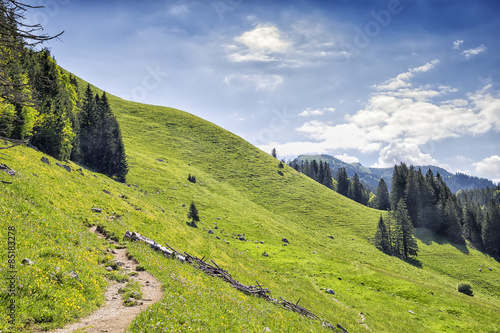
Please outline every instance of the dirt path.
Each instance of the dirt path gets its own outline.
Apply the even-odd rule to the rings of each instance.
[[[141,290],[143,295],[142,304],[130,307],[124,306],[122,298],[118,291],[126,283],[118,283],[111,280],[108,289],[105,294],[106,304],[90,315],[76,323],[67,326],[63,328],[52,331],[51,333],[70,333],[79,330],[85,332],[94,332],[123,333],[137,315],[153,304],[161,299],[163,295],[160,282],[146,271],[139,271],[137,276],[130,277],[131,281],[136,279],[141,285]],[[117,249],[112,251],[115,259],[123,263],[122,272],[125,273],[135,271],[137,264],[134,260],[129,260],[127,257],[126,249]],[[95,233],[95,226],[88,230]]]

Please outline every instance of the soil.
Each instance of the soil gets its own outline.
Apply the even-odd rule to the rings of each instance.
[[[79,330],[79,332],[96,332],[123,333],[137,315],[162,298],[163,294],[160,282],[146,271],[139,271],[137,276],[130,276],[130,281],[137,280],[141,285],[141,289],[143,296],[138,305],[127,307],[123,305],[122,295],[117,291],[126,284],[113,281],[109,281],[109,286],[105,294],[106,302],[103,306],[87,317],[82,319],[78,322],[50,332],[53,333],[70,333]],[[127,257],[127,249],[116,249],[112,252],[116,259],[124,263],[121,272],[126,274],[128,272],[136,271],[137,263],[136,261]],[[88,229],[92,232],[96,232],[96,227]],[[99,233],[98,236],[102,237]]]

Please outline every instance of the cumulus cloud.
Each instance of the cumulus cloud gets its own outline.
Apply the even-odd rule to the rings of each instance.
[[[255,90],[260,91],[272,91],[276,89],[283,84],[284,80],[282,76],[276,75],[270,75],[254,74],[250,75],[246,74],[232,74],[224,77],[224,82],[229,86],[235,82],[240,85],[248,86],[252,86]]]
[[[335,108],[331,107],[328,107],[319,109],[308,108],[306,109],[300,113],[299,112],[299,116],[303,117],[314,116],[320,116],[325,114],[329,112],[331,113],[335,112]]]
[[[493,155],[478,162],[473,164],[476,174],[477,174],[483,177],[487,177],[497,183],[500,183],[500,155]]]
[[[404,162],[408,164],[419,165],[430,165],[439,166],[449,170],[451,169],[451,167],[440,163],[430,155],[423,153],[416,144],[391,142],[390,144],[382,149],[377,163],[376,163],[371,167],[377,167],[382,168],[391,167],[400,163],[400,162]]]
[[[477,55],[486,51],[486,47],[484,45],[480,45],[479,47],[472,49],[465,50],[460,54],[462,55],[468,60],[473,57]]]
[[[254,29],[245,32],[241,35],[234,38],[235,44],[226,46],[226,50],[228,51],[230,60],[234,62],[259,61],[263,62],[274,61],[278,60],[279,55],[284,53],[290,48],[291,43],[283,37],[280,31],[276,26],[268,24],[259,24]]]
[[[490,84],[474,92],[467,93],[463,98],[446,98],[449,93],[457,92],[455,88],[444,86],[433,87],[429,85],[413,87],[411,78],[417,74],[431,70],[439,62],[435,60],[421,66],[412,68],[379,85],[364,107],[353,115],[345,116],[345,123],[335,123],[316,120],[306,122],[296,130],[310,141],[296,144],[295,152],[305,153],[299,147],[314,153],[327,153],[337,150],[356,149],[363,153],[367,153],[379,151],[380,157],[376,166],[387,166],[404,161],[414,164],[428,164],[439,165],[449,169],[449,166],[440,164],[429,153],[423,153],[420,149],[431,142],[449,138],[484,134],[490,131],[500,131],[500,99],[492,93]],[[312,114],[316,110],[306,109],[303,116]]]
[[[357,157],[348,155],[348,154],[345,153],[341,155],[335,155],[334,157],[341,160],[342,161],[346,163],[359,163],[359,159]]]

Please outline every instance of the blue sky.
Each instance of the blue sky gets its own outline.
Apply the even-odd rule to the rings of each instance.
[[[393,0],[267,1],[231,0],[185,1],[117,1],[49,0],[43,2],[46,7],[28,13],[29,22],[43,24],[47,33],[65,32],[60,41],[51,41],[48,45],[60,65],[112,94],[134,101],[173,107],[195,114],[235,133],[269,153],[274,146],[280,156],[288,159],[301,154],[331,154],[349,162],[359,162],[367,166],[389,167],[400,162],[439,165],[453,172],[463,172],[500,181],[500,39],[500,3],[496,1]]]

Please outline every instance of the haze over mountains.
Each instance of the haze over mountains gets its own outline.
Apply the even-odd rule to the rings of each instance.
[[[379,181],[382,177],[386,182],[390,189],[392,181],[393,168],[382,168],[366,167],[359,163],[347,163],[333,156],[323,154],[321,155],[302,155],[297,158],[302,161],[309,160],[325,161],[329,163],[334,179],[338,170],[343,167],[346,169],[348,175],[351,179],[356,172],[363,183],[368,186],[371,191],[375,192]],[[488,179],[476,177],[460,173],[453,174],[440,167],[427,165],[425,166],[419,166],[424,174],[429,168],[436,175],[438,172],[449,187],[451,191],[455,193],[461,190],[476,189],[490,187],[494,187],[495,183]]]

